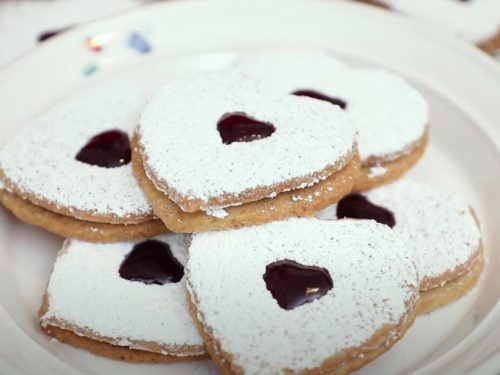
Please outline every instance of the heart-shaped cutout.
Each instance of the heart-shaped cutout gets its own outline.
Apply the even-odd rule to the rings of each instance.
[[[328,102],[334,105],[338,106],[344,110],[347,108],[347,102],[344,100],[339,98],[333,97],[328,96],[316,91],[312,90],[299,90],[292,92],[292,95],[299,96],[304,96],[323,101]]]
[[[119,130],[109,130],[92,137],[89,141],[78,153],[75,158],[79,161],[92,165],[108,168],[120,167],[129,163],[131,159],[131,150],[128,134]]]
[[[280,307],[284,309],[289,310],[296,308],[304,304],[309,303],[324,296],[333,286],[333,281],[327,269],[314,266],[306,266],[294,261],[284,259],[270,264],[266,266],[266,271],[263,277],[267,288]]]
[[[373,219],[379,223],[387,225],[392,228],[395,226],[396,222],[393,212],[381,206],[376,205],[369,201],[365,196],[358,194],[353,194],[342,199],[337,206],[337,218]]]
[[[228,145],[234,142],[250,142],[271,136],[276,130],[272,124],[259,121],[248,116],[244,113],[236,112],[234,113],[228,113],[221,117],[217,124],[217,129],[224,144]]]
[[[184,274],[184,269],[178,260],[174,257],[168,244],[157,240],[146,240],[135,245],[131,251],[120,265],[119,272],[120,277],[132,281],[139,281],[149,285],[152,284],[162,285],[168,283],[176,283],[180,281]]]

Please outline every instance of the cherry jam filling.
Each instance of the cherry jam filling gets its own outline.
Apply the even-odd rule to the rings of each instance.
[[[47,40],[57,35],[62,33],[67,30],[71,28],[71,26],[69,26],[62,28],[58,29],[54,29],[45,31],[39,34],[37,39],[39,43],[45,42]]]
[[[387,225],[391,228],[395,226],[396,222],[394,214],[388,209],[374,204],[368,200],[365,196],[358,194],[353,194],[342,199],[337,205],[337,218],[373,219],[379,223]]]
[[[221,117],[217,124],[217,129],[224,144],[228,145],[234,142],[250,142],[271,136],[276,130],[274,126],[270,123],[262,122],[250,117],[243,113],[237,112],[233,113],[228,113]]]
[[[132,281],[138,281],[148,285],[154,284],[161,285],[168,283],[176,283],[180,281],[184,274],[184,268],[174,256],[168,244],[157,240],[146,240],[135,245],[132,250],[125,258],[121,264],[119,270],[119,274],[121,278]]]
[[[285,259],[270,264],[266,266],[266,271],[263,277],[267,288],[280,307],[286,310],[291,310],[304,304],[309,303],[324,296],[333,286],[333,282],[328,271],[324,268],[313,266],[306,266],[294,261]]]
[[[299,96],[304,96],[323,101],[339,106],[341,109],[345,110],[347,107],[347,102],[340,98],[328,96],[313,90],[299,90],[292,92],[292,95]]]
[[[120,167],[129,163],[131,159],[131,149],[128,134],[119,130],[109,130],[92,137],[88,142],[78,153],[75,158],[79,161],[88,164],[106,168],[111,168]]]

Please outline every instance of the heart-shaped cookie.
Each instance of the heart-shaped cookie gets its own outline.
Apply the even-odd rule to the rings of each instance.
[[[225,374],[329,373],[333,374],[348,373],[362,366],[390,348],[405,332],[413,322],[418,298],[418,278],[415,265],[405,243],[387,226],[364,220],[322,221],[314,219],[289,219],[289,220],[235,230],[204,233],[195,235],[190,247],[188,264],[186,268],[186,283],[191,311],[212,358]]]
[[[0,151],[0,177],[6,188],[0,191],[0,201],[23,221],[40,226],[59,235],[91,241],[103,242],[142,238],[159,234],[167,231],[163,223],[154,216],[152,208],[134,178],[130,164],[131,152],[129,135],[138,122],[140,112],[154,84],[148,81],[124,79],[117,81],[109,81],[77,92],[43,113],[32,123],[13,136]]]
[[[68,240],[58,255],[40,312],[40,323],[45,332],[61,341],[103,356],[134,362],[167,362],[199,359],[206,356],[202,340],[191,321],[184,295],[183,265],[186,261],[186,253],[190,238],[183,235],[165,235],[142,242],[119,242],[111,244],[97,244],[72,240]]]
[[[473,211],[468,204],[458,197],[436,191],[424,185],[406,179],[357,195],[345,197],[337,204],[318,213],[318,217],[325,219],[350,218],[371,219],[393,227],[394,231],[406,241],[415,258],[421,280],[420,284],[421,294],[419,312],[424,313],[450,303],[467,293],[477,282],[483,266],[483,251],[480,231]]]
[[[363,190],[384,183],[400,176],[416,162],[424,151],[427,137],[428,109],[424,98],[402,78],[395,74],[379,69],[370,69],[349,67],[323,51],[315,50],[282,48],[261,51],[244,55],[236,65],[236,70],[258,81],[277,94],[290,94],[308,97],[338,106],[343,109],[359,132],[359,151],[363,164],[362,174],[357,179],[355,190]]]
[[[133,154],[136,176],[151,201],[156,212],[173,231],[195,231],[245,225],[315,212],[328,201],[336,201],[351,189],[357,163],[356,154],[355,131],[342,110],[329,104],[303,97],[287,95],[270,95],[252,80],[230,73],[200,73],[179,78],[164,85],[152,98],[143,112],[136,133],[136,150]],[[264,201],[279,197],[280,201]]]

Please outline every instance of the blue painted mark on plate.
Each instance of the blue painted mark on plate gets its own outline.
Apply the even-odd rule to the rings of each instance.
[[[139,33],[134,31],[129,34],[127,41],[127,45],[131,48],[143,54],[146,54],[151,52],[152,48],[148,41]]]
[[[85,65],[82,70],[82,74],[86,77],[88,77],[94,74],[98,69],[98,65],[94,63],[90,63],[86,65]]]

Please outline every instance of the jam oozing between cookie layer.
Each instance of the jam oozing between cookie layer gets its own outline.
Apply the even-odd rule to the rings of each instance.
[[[284,259],[267,265],[265,273],[263,277],[267,288],[280,307],[287,310],[290,310],[323,297],[333,286],[333,282],[329,273],[326,269],[319,267],[303,265],[294,261]]]
[[[345,110],[347,107],[347,102],[342,99],[325,95],[316,91],[310,90],[299,90],[292,92],[292,95],[299,96],[304,96],[319,100],[328,102],[332,104],[336,105]]]
[[[373,219],[379,223],[387,225],[392,228],[396,223],[394,215],[391,211],[383,207],[374,204],[368,200],[365,196],[358,194],[353,194],[342,199],[337,206],[337,218]]]
[[[176,283],[180,281],[184,274],[184,268],[173,255],[168,244],[157,240],[146,240],[135,245],[130,253],[126,256],[119,269],[119,273],[120,277],[131,281],[138,281],[148,285],[153,284],[162,285],[168,283]]]
[[[228,145],[234,142],[250,142],[271,136],[276,130],[272,124],[259,121],[249,117],[245,113],[236,112],[234,113],[229,113],[222,116],[217,125],[217,129],[224,144]]]
[[[78,153],[75,158],[79,161],[92,165],[108,168],[120,167],[129,163],[131,159],[131,149],[128,135],[124,132],[119,130],[111,130],[99,134],[90,139],[90,140]]]

